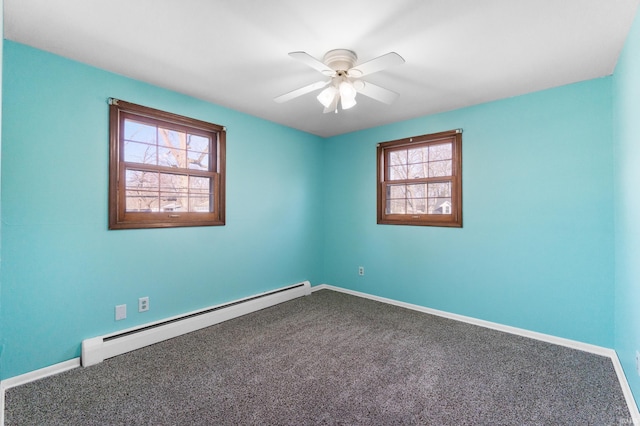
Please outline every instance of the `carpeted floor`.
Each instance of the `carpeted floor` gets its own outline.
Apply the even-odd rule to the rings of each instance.
[[[114,358],[92,367],[76,369],[6,391],[5,423],[9,425],[227,425],[256,424],[287,425],[324,424],[365,425],[430,424],[435,425],[605,425],[632,424],[612,363],[608,358],[425,314],[328,290],[323,291]]]

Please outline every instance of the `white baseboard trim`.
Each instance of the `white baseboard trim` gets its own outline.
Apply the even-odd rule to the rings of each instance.
[[[321,284],[311,287],[312,292],[327,289],[352,295],[421,312],[471,324],[512,334],[587,352],[610,358],[612,362],[631,416],[635,426],[640,424],[640,414],[622,367],[615,350],[582,342],[501,324],[443,311],[373,295],[366,293],[347,289],[327,284]]]
[[[640,425],[640,413],[629,385],[625,374],[617,354],[615,350],[610,350],[612,351],[611,358],[615,371],[619,381],[628,407],[633,421],[633,424],[637,426]]]
[[[17,376],[16,376],[0,381],[0,426],[4,426],[5,398],[5,390],[31,382],[50,376],[65,372],[75,368],[80,367],[80,359],[79,357],[50,366]]]

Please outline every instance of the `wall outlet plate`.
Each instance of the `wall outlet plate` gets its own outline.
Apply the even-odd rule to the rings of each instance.
[[[140,312],[144,312],[149,310],[149,297],[142,297],[138,299],[138,311]]]
[[[115,306],[115,319],[116,321],[126,319],[127,314],[126,305],[127,304],[121,304],[123,305],[119,305]]]

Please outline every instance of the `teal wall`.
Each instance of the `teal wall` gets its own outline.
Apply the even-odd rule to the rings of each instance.
[[[640,59],[637,54],[640,50],[640,22],[637,17],[620,57],[613,79],[615,146],[615,236],[616,269],[615,308],[615,347],[636,401],[640,401],[640,379],[635,367],[635,352],[640,349],[640,189]]]
[[[419,305],[611,348],[613,344],[613,199],[611,78],[604,78],[331,138],[326,141],[327,177],[325,196],[325,279],[330,284]],[[376,144],[380,142],[458,128],[463,128],[463,229],[382,225],[376,225]],[[358,276],[358,266],[365,266],[365,276]]]
[[[6,40],[4,47],[4,108],[2,158],[2,251],[1,290],[4,351],[1,360],[3,379],[79,356],[81,340],[87,338],[303,281],[320,282],[321,273],[321,174],[322,139],[231,110],[119,76]],[[108,96],[227,126],[227,224],[223,227],[107,231],[108,153]],[[114,322],[114,305],[128,304],[128,319]],[[137,298],[150,296],[150,312],[137,313]]]

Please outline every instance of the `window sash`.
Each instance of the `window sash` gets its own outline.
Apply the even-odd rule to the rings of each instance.
[[[215,202],[215,194],[219,192],[219,175],[213,175],[212,196],[213,199],[212,204],[213,208],[212,211],[204,213],[200,212],[179,211],[179,212],[166,211],[150,212],[138,212],[126,210],[126,191],[122,191],[120,195],[122,197],[119,204],[119,213],[124,220],[143,223],[156,222],[160,219],[166,220],[170,224],[172,220],[174,221],[178,219],[191,221],[199,223],[210,221],[210,216],[216,217],[219,215],[220,204]]]
[[[119,132],[120,142],[120,157],[118,161],[136,164],[151,164],[127,161],[125,157],[126,152],[125,147],[125,142],[129,142],[134,144],[147,145],[150,147],[156,146],[159,151],[161,149],[171,151],[172,149],[162,144],[158,141],[159,133],[159,129],[185,134],[187,136],[197,136],[209,139],[208,147],[210,151],[207,153],[208,161],[207,171],[216,172],[219,161],[217,151],[219,132],[205,131],[196,127],[191,127],[167,121],[159,120],[142,115],[128,112],[120,112]],[[156,135],[156,139],[154,143],[138,140],[127,139],[125,133],[126,129],[125,122],[127,121],[139,123],[157,129]],[[179,147],[172,147],[177,151],[184,151],[185,155],[185,161],[189,159],[188,153],[202,153],[202,150],[190,150]],[[188,162],[185,167],[163,166],[159,164],[153,167],[167,167],[173,170],[204,170],[189,167]],[[159,156],[158,152],[155,156]]]

